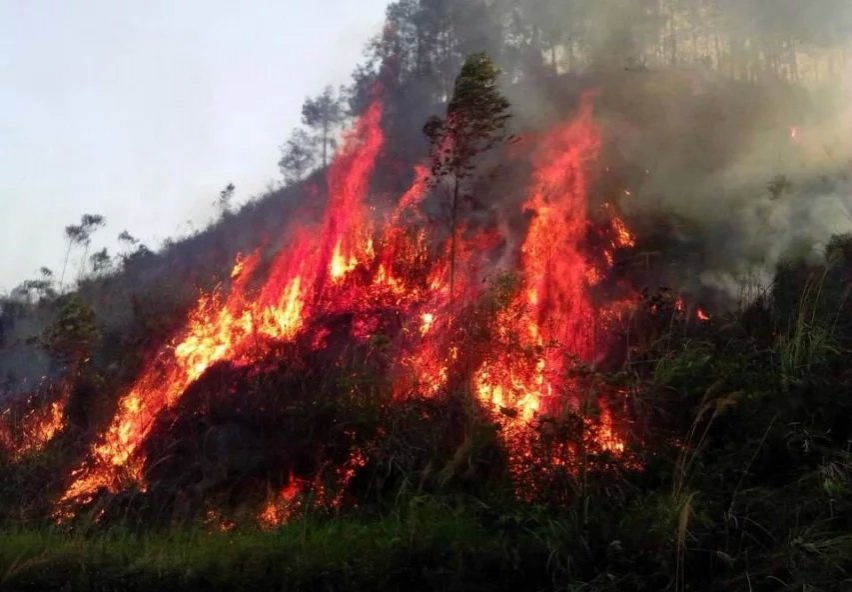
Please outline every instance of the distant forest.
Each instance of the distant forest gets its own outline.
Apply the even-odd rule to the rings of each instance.
[[[485,50],[503,70],[507,83],[539,82],[553,76],[597,72],[689,68],[745,82],[783,81],[808,85],[831,85],[847,78],[852,32],[852,2],[841,0],[627,0],[400,0],[389,5],[384,30],[367,44],[365,60],[354,71],[354,83],[335,93],[331,88],[304,103],[303,122],[309,129],[296,129],[282,148],[281,172],[285,182],[300,182],[315,166],[327,164],[334,137],[348,114],[359,115],[369,101],[370,90],[378,80],[409,128],[413,118],[426,116],[447,98],[465,55]],[[418,145],[416,132],[400,130],[402,150]]]
[[[369,66],[379,61],[392,66],[397,76],[437,77],[446,92],[464,55],[483,50],[493,54],[512,79],[540,74],[542,67],[556,73],[575,73],[591,68],[613,67],[642,68],[698,64],[737,79],[757,81],[768,77],[819,82],[835,79],[847,67],[852,20],[852,3],[845,0],[666,0],[402,0],[390,5],[385,30],[371,45]]]

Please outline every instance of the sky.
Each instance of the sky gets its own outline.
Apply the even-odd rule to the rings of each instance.
[[[229,182],[236,186],[235,203],[244,202],[281,178],[277,165],[282,144],[298,121],[305,96],[318,94],[327,85],[347,84],[369,38],[380,31],[387,0],[246,0],[240,2],[211,0],[0,0],[0,294],[35,276],[43,265],[61,273],[66,247],[64,229],[87,213],[104,215],[108,225],[93,236],[91,252],[105,246],[115,253],[118,234],[125,229],[154,249],[167,239],[203,226],[215,215],[214,200]]]

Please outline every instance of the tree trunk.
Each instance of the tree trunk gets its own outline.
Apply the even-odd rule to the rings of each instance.
[[[68,261],[70,256],[70,252],[73,245],[73,241],[69,239],[64,262],[63,266],[63,270],[61,276],[59,284],[60,290],[61,290],[64,283],[64,279],[67,268]]]
[[[90,244],[89,240],[85,244],[83,258],[82,258],[78,280],[82,280],[85,275],[85,270],[88,252]]]

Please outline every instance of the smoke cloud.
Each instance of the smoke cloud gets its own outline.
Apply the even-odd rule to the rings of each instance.
[[[573,109],[582,91],[597,90],[596,117],[604,129],[605,149],[602,159],[602,201],[617,201],[621,209],[635,218],[655,216],[682,222],[679,239],[693,247],[698,243],[701,255],[681,284],[718,288],[735,297],[747,283],[771,284],[777,264],[792,259],[818,259],[831,235],[852,232],[852,189],[848,176],[852,155],[852,71],[844,58],[852,40],[852,7],[843,2],[790,3],[614,2],[607,0],[571,3],[531,0],[515,3],[518,17],[527,24],[527,43],[514,27],[515,52],[503,50],[506,65],[531,50],[545,72],[522,66],[520,80],[510,78],[505,86],[514,106],[518,128],[544,129]]]

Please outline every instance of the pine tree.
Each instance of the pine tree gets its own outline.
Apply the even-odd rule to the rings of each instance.
[[[288,184],[301,181],[313,167],[315,163],[315,153],[314,144],[311,138],[304,130],[296,129],[281,149],[282,153],[278,165],[283,177]]]
[[[511,116],[509,112],[510,103],[502,94],[497,85],[497,79],[500,73],[486,53],[475,53],[467,58],[455,83],[453,94],[448,106],[445,118],[432,116],[424,126],[424,132],[432,143],[431,162],[431,183],[433,187],[443,180],[450,182],[450,195],[449,199],[451,240],[450,281],[451,299],[454,289],[457,235],[461,201],[472,197],[467,194],[467,185],[475,173],[478,157],[506,140],[506,125]]]
[[[344,118],[344,112],[341,101],[335,96],[331,87],[327,87],[323,93],[314,99],[308,98],[302,106],[302,122],[307,126],[315,131],[317,144],[321,145],[322,163],[323,168],[327,166],[329,153],[335,149],[336,145],[334,134],[337,128],[342,122]]]

